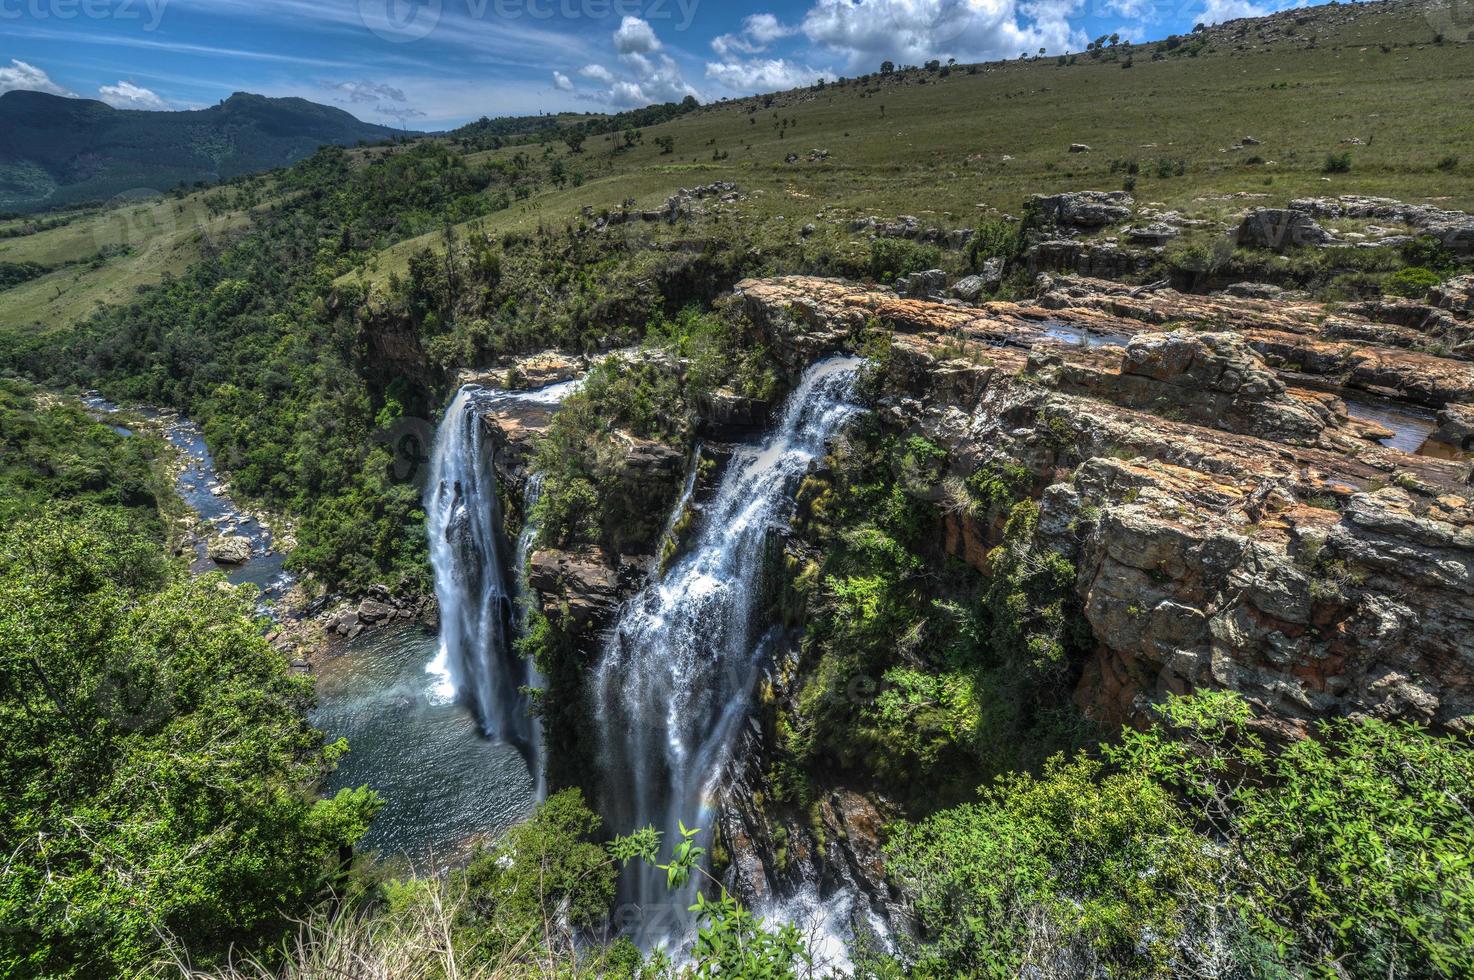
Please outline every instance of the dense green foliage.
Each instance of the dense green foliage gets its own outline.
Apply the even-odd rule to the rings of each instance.
[[[327,744],[303,719],[312,698],[311,682],[290,676],[284,658],[266,644],[252,612],[253,597],[213,576],[192,579],[164,561],[157,543],[137,536],[126,521],[109,511],[89,510],[71,518],[48,514],[12,525],[0,539],[0,726],[7,732],[0,753],[0,845],[8,857],[0,888],[0,972],[16,976],[112,976],[147,965],[165,942],[185,944],[203,963],[221,955],[231,943],[268,934],[315,899],[334,877],[378,804],[372,793],[345,791],[332,800],[317,800],[311,788],[344,746]]]
[[[789,570],[791,582],[807,606],[788,615],[805,619],[804,670],[796,715],[781,722],[786,766],[827,773],[834,763],[906,789],[908,803],[927,809],[963,798],[985,776],[1035,765],[1058,749],[1078,744],[1085,735],[1074,708],[1065,700],[1085,638],[1063,602],[1073,584],[1073,567],[1056,555],[1032,555],[1032,504],[1019,504],[1001,547],[989,557],[990,579],[942,552],[939,546],[964,522],[1006,514],[1028,482],[1027,474],[1002,477],[981,470],[966,482],[947,475],[947,453],[922,438],[899,439],[872,423],[864,423],[836,447],[828,475],[810,477],[799,490],[799,527],[823,549],[823,562]]]
[[[1251,976],[1452,977],[1474,970],[1474,757],[1467,739],[1438,738],[1413,725],[1342,719],[1323,724],[1315,736],[1271,753],[1253,730],[1249,706],[1232,694],[1208,694],[1168,702],[1159,726],[1130,733],[1105,758],[1055,759],[1039,776],[1009,775],[984,788],[978,801],[898,829],[888,848],[894,871],[914,892],[927,935],[917,951],[917,973],[928,976],[1092,975],[1155,977],[1210,974]]]
[[[163,479],[160,463],[164,448],[161,441],[147,436],[128,437],[91,418],[78,403],[44,393],[23,381],[0,378],[0,528],[34,514],[46,501],[64,501],[110,508],[120,512],[140,532],[161,538],[160,509],[173,496]]]

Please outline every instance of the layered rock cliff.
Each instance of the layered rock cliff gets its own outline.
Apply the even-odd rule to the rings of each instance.
[[[897,431],[917,432],[947,449],[950,469],[963,477],[999,458],[1029,466],[1041,505],[1039,536],[1078,565],[1077,596],[1097,643],[1076,696],[1093,716],[1111,721],[1145,720],[1150,702],[1172,692],[1217,687],[1241,691],[1258,707],[1265,724],[1292,734],[1324,716],[1354,714],[1413,719],[1460,731],[1474,726],[1474,531],[1469,460],[1458,451],[1416,455],[1377,444],[1388,430],[1352,417],[1336,391],[1353,388],[1445,411],[1474,401],[1474,364],[1382,344],[1327,341],[1327,324],[1358,317],[1313,304],[1147,293],[1076,278],[1047,283],[1038,303],[964,307],[909,300],[832,280],[790,278],[739,283],[740,302],[769,345],[792,363],[848,345],[868,326],[894,332],[879,411]],[[993,527],[961,527],[949,545],[986,574]],[[1126,342],[1091,347],[1092,335]]]

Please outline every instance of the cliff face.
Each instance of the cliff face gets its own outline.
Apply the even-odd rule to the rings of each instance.
[[[1086,713],[1106,724],[1144,724],[1166,694],[1208,689],[1235,689],[1254,704],[1262,728],[1285,739],[1307,733],[1316,719],[1355,714],[1415,720],[1448,730],[1474,729],[1474,513],[1470,457],[1460,446],[1474,416],[1474,368],[1458,349],[1446,357],[1410,350],[1402,340],[1421,323],[1452,337],[1468,318],[1456,300],[1429,310],[1330,310],[1318,304],[1130,290],[1117,284],[1071,278],[1043,282],[1039,301],[973,306],[897,298],[893,293],[831,280],[795,277],[741,282],[732,303],[792,380],[819,356],[890,342],[872,386],[879,423],[894,435],[918,435],[946,451],[945,476],[965,477],[1010,463],[1025,466],[1039,510],[1035,544],[1068,557],[1075,569],[1074,602],[1094,635],[1072,695]],[[884,824],[898,814],[882,787],[854,784],[843,772],[817,776],[812,798],[798,806],[774,780],[779,727],[798,716],[798,647],[780,644],[733,750],[717,819],[730,887],[753,904],[803,891],[822,900],[859,895],[844,913],[854,925],[906,929],[906,909],[886,877],[880,847]],[[529,581],[542,608],[568,632],[567,697],[573,698],[619,604],[656,566],[659,531],[652,523],[644,558],[592,549],[534,552]],[[488,417],[509,514],[519,513],[532,442],[548,423],[545,411]],[[685,457],[628,439],[621,470],[659,523],[676,497]],[[986,576],[1003,528],[999,517],[943,508],[936,549]],[[763,412],[716,396],[695,407],[708,434],[749,432]],[[708,440],[691,500],[698,509],[724,452]],[[773,550],[803,564],[805,543],[778,528]],[[1404,423],[1417,429],[1411,453],[1383,445]],[[1353,398],[1380,398],[1378,413],[1363,412]]]
[[[792,364],[849,345],[867,324],[895,331],[879,409],[889,426],[924,436],[947,449],[951,471],[964,477],[991,461],[1022,461],[1033,474],[1041,506],[1039,539],[1076,562],[1078,599],[1097,641],[1076,696],[1091,715],[1109,722],[1145,721],[1150,703],[1168,693],[1217,687],[1241,691],[1259,710],[1264,725],[1293,735],[1317,718],[1349,714],[1412,719],[1459,731],[1474,727],[1474,528],[1469,459],[1443,445],[1435,455],[1405,453],[1372,441],[1390,434],[1375,422],[1353,419],[1337,393],[1300,388],[1314,363],[1322,387],[1355,388],[1446,411],[1474,400],[1474,364],[1382,344],[1326,341],[1324,331],[1349,318],[1375,335],[1382,325],[1307,303],[1285,304],[1161,292],[1139,296],[1115,284],[1067,279],[1045,290],[1040,303],[964,307],[908,300],[829,280],[790,278],[739,283],[740,302],[771,348]],[[948,549],[984,572],[996,531],[959,514],[949,518]],[[1273,368],[1263,355],[1279,344],[1334,353]],[[1126,342],[1123,346],[1068,342],[1093,337]]]

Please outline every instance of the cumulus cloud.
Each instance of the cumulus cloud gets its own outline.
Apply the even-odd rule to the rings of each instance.
[[[817,69],[791,62],[781,58],[767,59],[747,59],[708,63],[706,67],[707,77],[727,88],[744,93],[790,89],[814,84],[818,77],[833,80],[836,75],[825,69]]]
[[[587,64],[578,71],[579,75],[599,83],[601,88],[595,92],[577,93],[580,97],[622,108],[634,108],[662,102],[678,101],[698,93],[685,80],[677,62],[664,52],[662,43],[649,23],[637,17],[626,16],[612,36],[613,46],[619,62],[618,70],[598,64]],[[555,83],[564,91],[575,91],[571,79],[566,87],[560,79],[567,80],[567,76],[555,72]]]
[[[77,97],[75,93],[54,82],[43,69],[13,58],[9,67],[0,67],[0,94],[15,90],[38,91],[60,96]]]
[[[1070,17],[1082,10],[1085,0],[819,0],[806,14],[801,29],[809,41],[844,56],[853,68],[865,71],[886,58],[908,64],[951,57],[971,61],[1014,57],[1043,48],[1054,51],[1083,47],[1086,38],[1070,24]]]
[[[717,55],[725,59],[734,58],[739,55],[750,55],[762,53],[774,42],[798,33],[798,28],[783,25],[774,14],[759,13],[745,17],[741,31],[736,33],[719,35],[711,41],[711,47]]]
[[[573,82],[567,75],[555,70],[553,73],[554,84],[560,91],[573,92],[575,87]]]
[[[1211,25],[1234,19],[1265,16],[1275,10],[1292,4],[1273,4],[1262,5],[1242,0],[1207,0],[1202,14],[1197,18],[1200,22]]]
[[[115,108],[121,109],[163,111],[173,108],[153,91],[126,80],[121,80],[115,85],[104,85],[99,88],[99,94],[102,101]]]
[[[652,27],[647,21],[635,16],[625,16],[613,36],[615,49],[621,55],[653,53],[661,49],[661,44]]]

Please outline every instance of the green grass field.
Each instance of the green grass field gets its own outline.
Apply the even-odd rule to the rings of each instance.
[[[213,215],[207,202],[222,192],[209,190],[178,197],[150,194],[137,202],[87,210],[63,226],[0,241],[0,262],[34,262],[54,271],[0,293],[0,325],[52,330],[69,326],[101,306],[125,302],[141,287],[159,283],[166,274],[178,274],[200,258],[206,248],[250,224],[248,211],[224,211]]]

